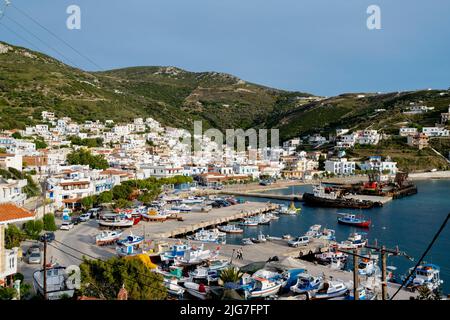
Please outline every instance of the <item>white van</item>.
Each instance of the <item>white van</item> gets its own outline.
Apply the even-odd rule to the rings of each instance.
[[[291,247],[297,247],[307,245],[310,241],[310,240],[309,236],[301,236],[289,241],[288,244]]]

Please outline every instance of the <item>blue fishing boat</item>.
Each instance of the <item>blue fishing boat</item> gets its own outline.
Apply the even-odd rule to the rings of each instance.
[[[341,217],[338,217],[338,223],[352,226],[357,227],[365,228],[369,228],[371,223],[371,220],[365,219],[361,217],[360,218],[353,214],[344,213],[340,213]]]

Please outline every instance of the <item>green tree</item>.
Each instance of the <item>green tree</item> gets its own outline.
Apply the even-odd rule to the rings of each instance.
[[[98,203],[111,203],[113,199],[113,193],[110,191],[105,191],[98,195],[97,200]]]
[[[88,165],[92,169],[104,169],[108,168],[108,163],[104,156],[100,155],[92,155],[90,151],[86,149],[81,149],[78,151],[74,151],[67,156],[67,160],[69,164]]]
[[[34,142],[36,146],[36,149],[44,149],[48,147],[47,143],[44,140],[40,139],[35,139]]]
[[[167,292],[163,284],[163,279],[161,275],[151,271],[141,260],[134,258],[127,258],[123,259],[114,257],[106,261],[85,259],[80,266],[81,272],[81,288],[80,290],[83,295],[91,296],[110,300],[115,299],[123,284],[128,292],[129,300],[161,300],[167,298]]]
[[[37,240],[44,227],[43,221],[41,220],[30,220],[25,223],[23,228],[28,238],[31,239]]]
[[[114,201],[115,200],[120,200],[118,199],[128,200],[131,196],[133,192],[133,187],[132,187],[128,184],[120,184],[122,185],[117,185],[113,187],[112,192]]]
[[[21,241],[25,240],[26,236],[25,233],[20,230],[16,225],[11,224],[6,228],[5,233],[5,248],[10,249],[14,247],[19,247],[21,242]]]
[[[0,300],[11,300],[16,296],[17,292],[14,288],[8,287],[0,287]]]
[[[319,165],[319,170],[325,170],[325,157],[321,154],[319,157],[319,161],[318,159]]]
[[[56,231],[57,229],[57,227],[55,222],[55,218],[53,214],[52,213],[48,213],[44,215],[43,220],[43,229],[47,231]]]
[[[113,208],[127,208],[132,206],[132,202],[128,200],[124,199],[120,199],[116,200],[113,206],[115,207]]]
[[[96,201],[96,197],[94,196],[90,196],[83,198],[81,201],[82,206],[86,209],[91,209],[94,205]]]
[[[20,133],[20,132],[17,131],[15,132],[11,135],[13,137],[11,138],[18,139],[22,139],[22,137]]]

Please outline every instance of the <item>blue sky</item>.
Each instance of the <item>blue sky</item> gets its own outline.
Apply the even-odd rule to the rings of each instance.
[[[381,92],[427,88],[448,88],[450,84],[450,1],[444,0],[180,0],[10,0],[104,69],[143,65],[171,65],[194,71],[216,71],[230,73],[249,81],[283,89],[303,91],[329,96],[346,92]],[[63,53],[75,65],[88,70],[97,70],[96,66],[83,58],[18,12],[14,7],[9,7],[1,22],[52,56],[68,62],[15,24],[11,20],[18,22],[52,47]],[[381,7],[382,30],[368,30],[366,26],[367,8],[371,3]],[[66,9],[71,3],[81,7],[81,30],[67,30],[66,25]],[[0,40],[28,47],[28,43],[0,25]]]

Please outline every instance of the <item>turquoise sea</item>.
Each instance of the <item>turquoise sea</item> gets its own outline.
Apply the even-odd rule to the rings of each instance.
[[[382,207],[368,210],[335,209],[325,208],[315,208],[302,205],[301,214],[296,216],[280,216],[279,221],[274,221],[269,225],[250,228],[246,228],[243,235],[228,235],[227,243],[240,244],[242,238],[255,236],[260,232],[274,236],[281,236],[285,234],[298,235],[303,235],[311,225],[316,224],[336,230],[337,241],[345,240],[353,230],[367,233],[370,243],[377,239],[378,243],[393,248],[398,245],[400,250],[415,258],[414,262],[402,257],[389,257],[388,264],[397,267],[396,275],[403,275],[414,265],[426,248],[450,211],[450,180],[417,181],[418,194],[389,202]],[[450,293],[450,223],[448,223],[424,261],[435,263],[441,267],[441,277],[444,281],[443,288],[444,293]],[[372,225],[370,229],[357,229],[337,223],[337,212],[349,212],[361,214],[371,219]],[[287,194],[310,191],[312,186],[306,185],[268,191],[268,193]],[[289,204],[288,202],[258,198],[245,198],[249,200]],[[302,204],[298,203],[297,207]]]

